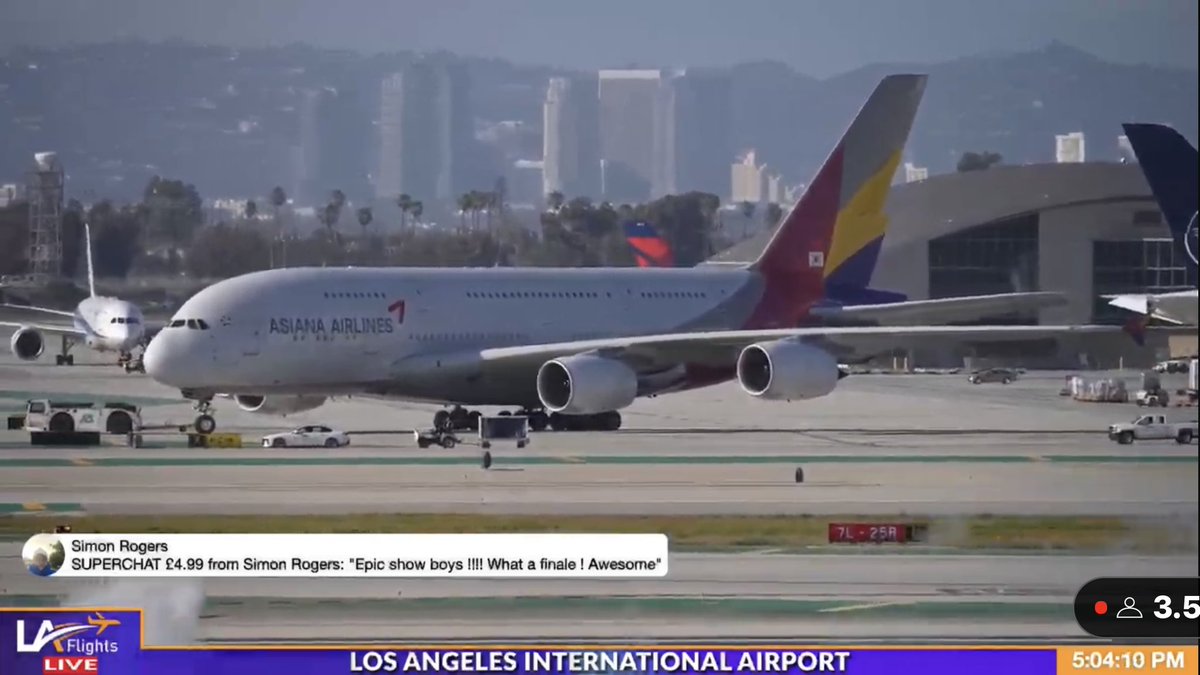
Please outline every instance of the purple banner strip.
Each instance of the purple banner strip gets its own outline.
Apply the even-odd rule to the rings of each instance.
[[[115,609],[94,611],[0,610],[0,671],[3,675],[100,674],[243,675],[325,675],[331,673],[489,673],[564,675],[611,673],[666,673],[685,675],[696,673],[849,673],[855,675],[893,675],[897,673],[997,675],[1055,675],[1057,654],[1053,648],[1021,649],[727,649],[681,648],[598,649],[461,647],[444,649],[328,648],[142,648],[141,612]]]

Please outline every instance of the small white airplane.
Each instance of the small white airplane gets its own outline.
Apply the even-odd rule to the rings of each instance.
[[[283,415],[315,409],[329,397],[359,395],[454,404],[434,417],[434,426],[466,427],[477,414],[462,405],[514,406],[529,417],[530,429],[615,430],[621,426],[620,411],[638,398],[737,380],[746,394],[765,400],[805,400],[829,395],[846,374],[838,365],[908,347],[1018,341],[1121,331],[1118,326],[822,326],[812,310],[822,305],[827,277],[850,264],[882,234],[884,203],[926,83],[923,75],[895,75],[883,79],[756,261],[748,265],[680,268],[477,268],[473,269],[297,268],[257,272],[221,281],[192,296],[147,347],[144,358],[147,374],[197,402],[196,429],[204,434],[217,428],[210,409],[213,396],[229,394],[244,411]],[[832,237],[838,223],[848,221],[850,237]]]
[[[81,342],[97,352],[114,352],[120,354],[118,364],[130,369],[137,367],[133,357],[134,350],[142,344],[147,336],[147,328],[141,311],[135,304],[116,298],[96,295],[91,245],[90,227],[85,223],[86,254],[88,273],[89,296],[81,301],[72,312],[42,307],[6,303],[0,304],[0,311],[34,314],[44,320],[27,322],[0,321],[0,326],[16,329],[9,340],[12,353],[25,362],[38,360],[46,350],[48,336],[58,336],[61,341],[60,351],[55,355],[56,365],[73,365],[74,358],[70,351],[74,345]]]

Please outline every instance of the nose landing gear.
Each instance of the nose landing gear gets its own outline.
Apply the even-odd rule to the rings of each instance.
[[[196,432],[202,434],[209,434],[216,430],[216,421],[212,414],[211,398],[198,399],[194,406],[198,414],[194,421],[193,425]]]

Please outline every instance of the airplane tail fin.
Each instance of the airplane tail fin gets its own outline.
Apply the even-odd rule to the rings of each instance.
[[[671,267],[675,266],[669,243],[648,222],[627,222],[624,227],[624,233],[627,242],[632,250],[639,267]]]
[[[90,224],[85,221],[84,225],[85,231],[85,247],[87,268],[88,280],[88,286],[90,297],[96,297],[92,249],[92,240],[90,230]]]
[[[1198,159],[1197,151],[1183,136],[1168,126],[1157,124],[1122,124],[1125,132],[1153,194],[1166,219],[1176,241],[1182,245],[1193,265],[1197,265],[1197,205]]]
[[[870,96],[796,204],[790,210],[752,267],[763,275],[773,309],[762,309],[770,315],[755,318],[760,323],[791,325],[802,315],[806,304],[841,288],[867,289],[877,260],[887,224],[884,206],[925,89],[927,75],[903,74],[885,77]]]

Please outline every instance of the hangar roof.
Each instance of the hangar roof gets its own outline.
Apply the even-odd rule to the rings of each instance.
[[[1154,200],[1139,165],[1107,162],[999,165],[986,170],[937,175],[922,181],[893,185],[886,210],[890,219],[884,246],[889,248],[916,240],[927,240],[973,226],[1023,214],[1085,204],[1137,200]],[[713,257],[714,262],[746,262],[754,260],[765,245],[770,233],[762,232]]]

